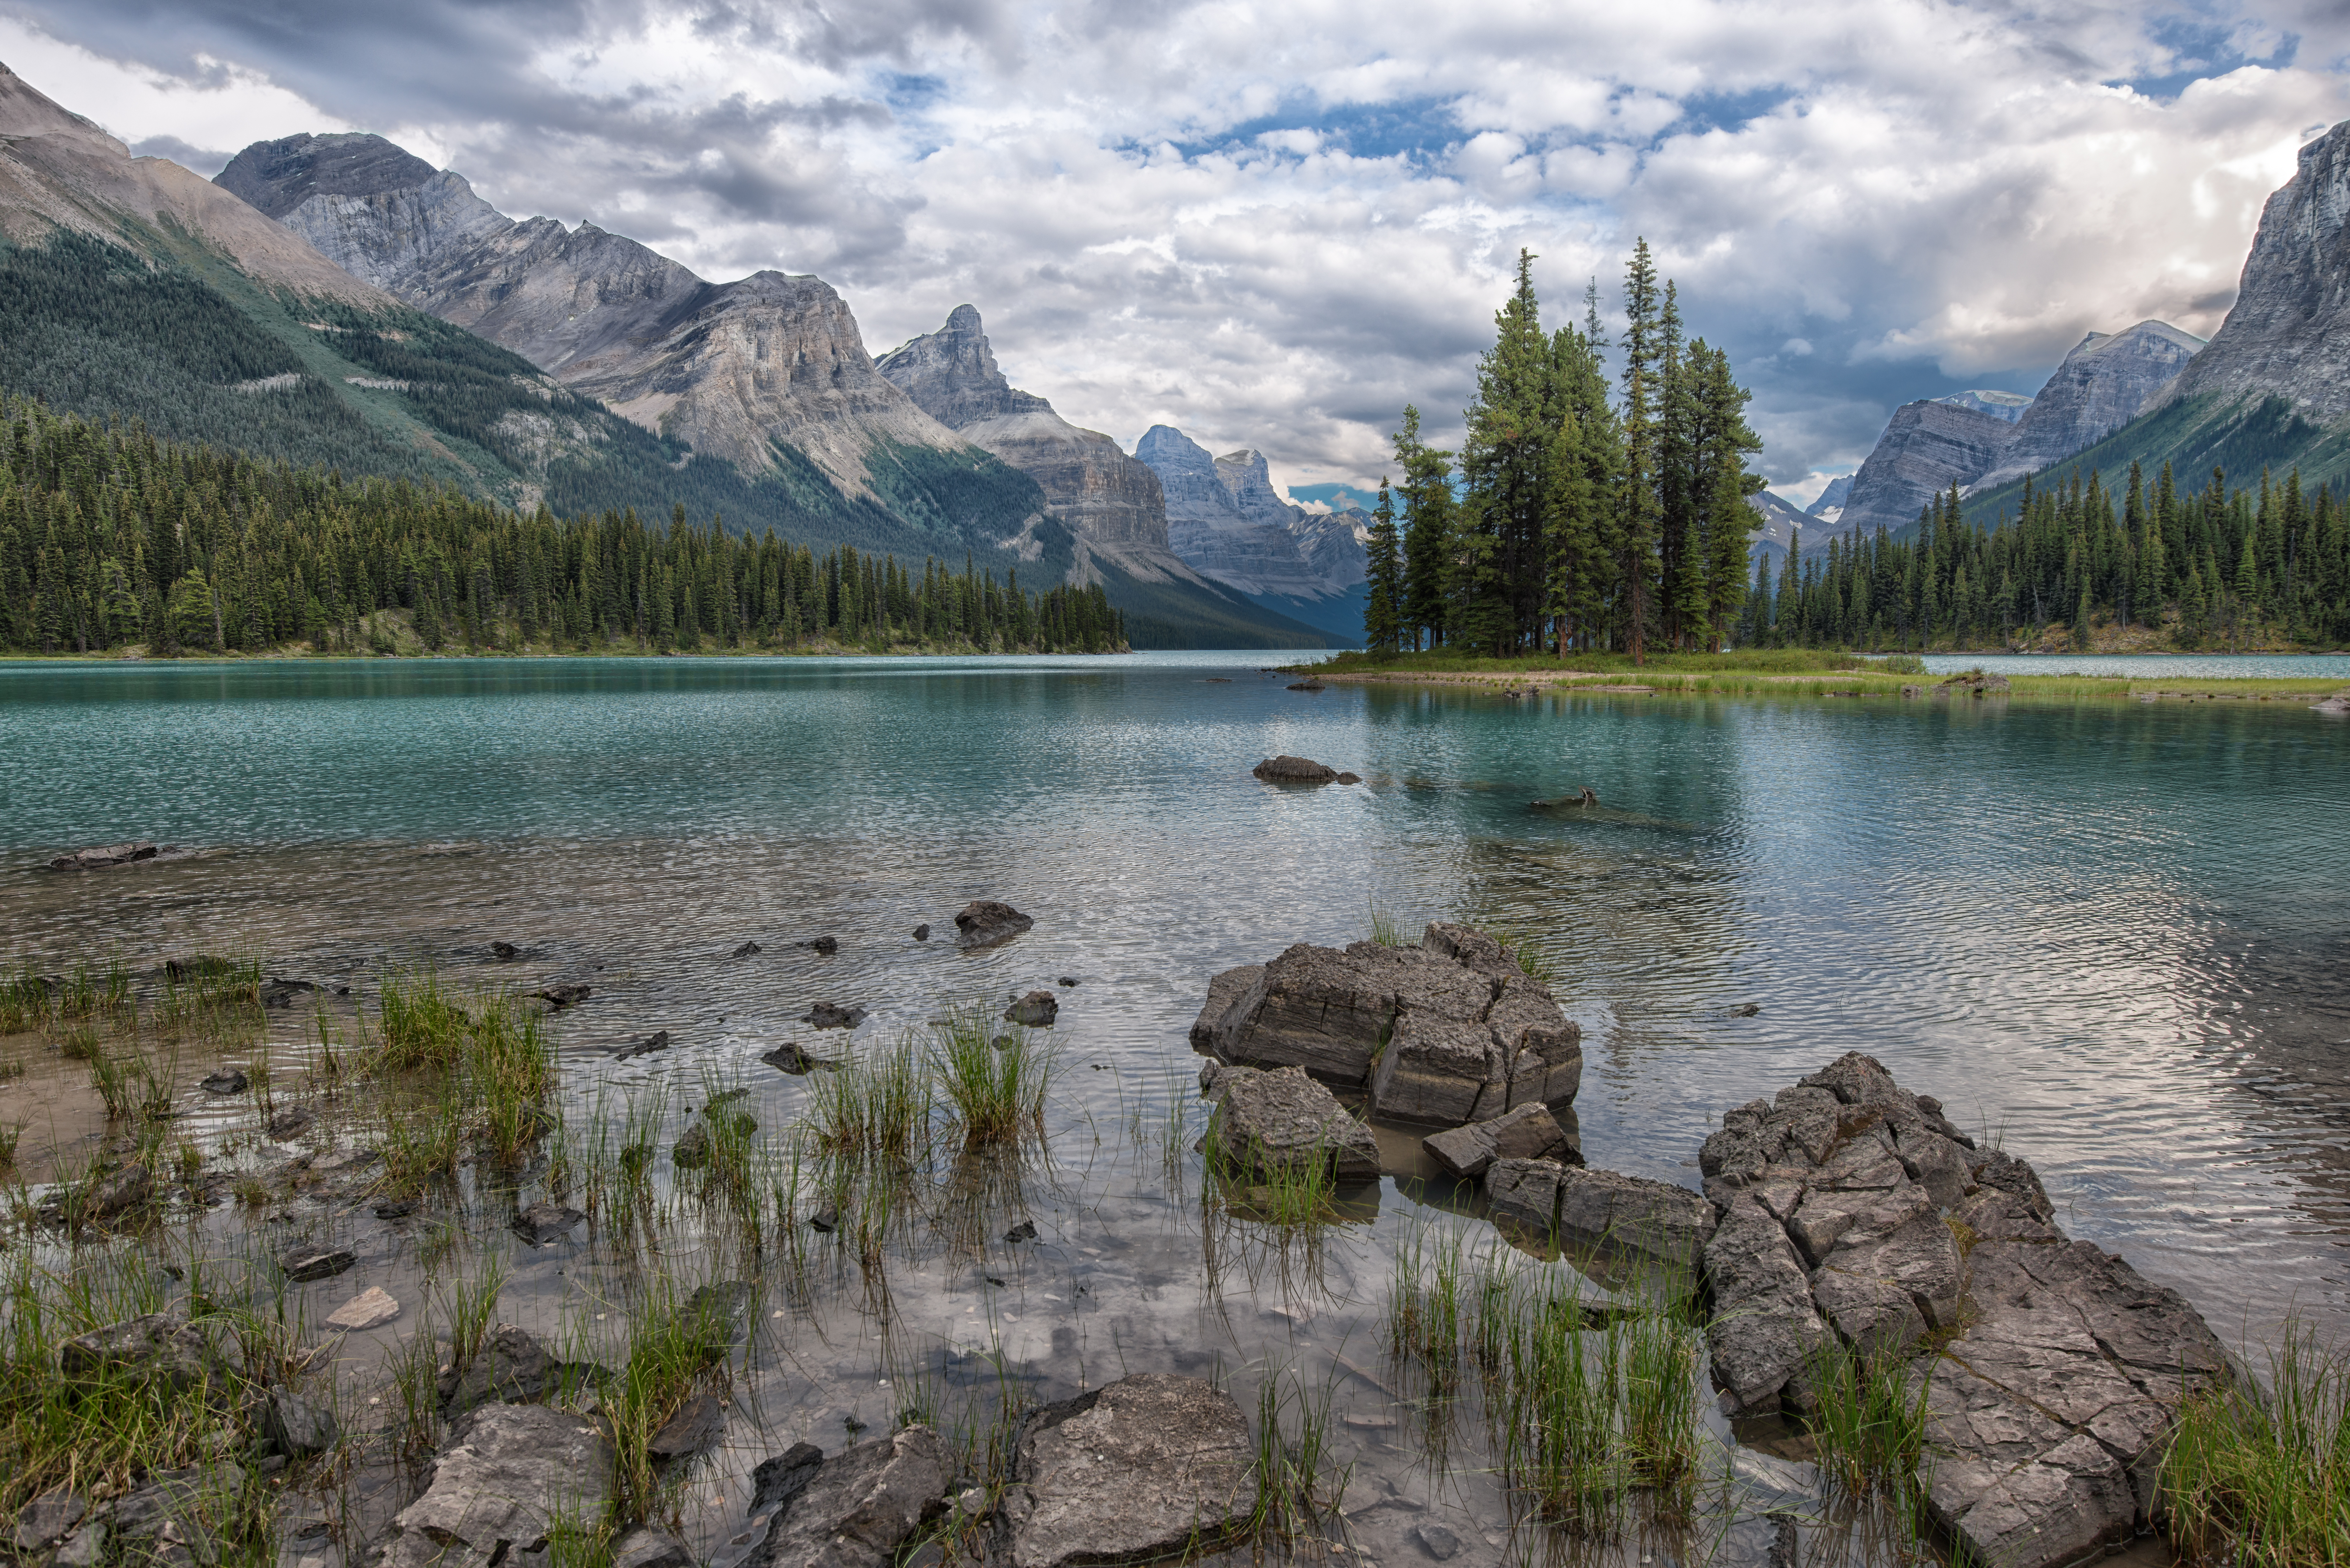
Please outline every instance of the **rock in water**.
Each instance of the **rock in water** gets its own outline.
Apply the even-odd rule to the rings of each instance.
[[[1544,985],[1524,974],[1493,940],[1465,927],[1431,922],[1417,948],[1395,948],[1362,941],[1339,950],[1298,943],[1263,968],[1227,971],[1211,981],[1208,1002],[1191,1029],[1192,1048],[1230,1063],[1266,1067],[1298,1065],[1338,1088],[1368,1089],[1381,1116],[1449,1127],[1493,1117],[1521,1104],[1571,1102],[1580,1084],[1580,1027],[1565,1018]]]
[[[560,1376],[561,1366],[534,1336],[515,1325],[501,1324],[493,1331],[470,1362],[442,1375],[436,1384],[444,1416],[453,1417],[490,1400],[523,1404],[541,1397]]]
[[[756,941],[745,940],[731,952],[730,959],[738,960],[757,954],[763,950],[760,945]]]
[[[553,985],[531,993],[536,998],[547,1002],[551,1010],[559,1011],[584,1000],[592,993],[592,987],[587,984],[571,983]]]
[[[550,1201],[541,1201],[521,1211],[512,1222],[512,1229],[525,1241],[534,1245],[543,1245],[567,1236],[585,1217],[582,1211]]]
[[[668,1050],[672,1045],[672,1038],[668,1031],[662,1030],[622,1048],[614,1054],[614,1061],[618,1063]]]
[[[782,1071],[797,1075],[818,1070],[837,1070],[840,1064],[837,1060],[816,1057],[795,1043],[787,1043],[761,1055],[761,1059]]]
[[[491,950],[494,958],[501,962],[514,961],[522,956],[522,951],[515,944],[503,940],[495,940],[491,945]]]
[[[716,1442],[725,1427],[724,1408],[713,1395],[702,1391],[691,1396],[648,1442],[647,1450],[655,1460],[671,1461],[702,1452]]]
[[[152,1178],[144,1164],[131,1164],[114,1173],[91,1180],[83,1191],[79,1214],[87,1221],[102,1222],[112,1220],[147,1203],[153,1193]]]
[[[59,1366],[68,1376],[107,1373],[158,1379],[183,1395],[211,1381],[226,1381],[227,1370],[212,1351],[203,1333],[177,1313],[166,1312],[136,1316],[66,1340],[59,1348]]]
[[[1037,988],[1017,998],[1005,1010],[1003,1017],[1006,1021],[1029,1027],[1044,1028],[1052,1026],[1056,1022],[1058,1007],[1057,999],[1052,992]]]
[[[355,1253],[348,1249],[305,1245],[289,1251],[281,1257],[280,1263],[288,1280],[296,1282],[309,1282],[337,1276],[352,1267],[356,1261]]]
[[[2313,711],[2331,715],[2350,714],[2350,693],[2338,693],[2312,705]]]
[[[828,935],[795,943],[796,947],[827,956],[837,954],[838,948],[837,939]]]
[[[809,1469],[797,1449],[780,1458],[802,1462],[768,1470],[773,1459],[754,1472],[754,1512],[761,1498],[798,1484],[779,1510],[764,1542],[742,1561],[742,1568],[885,1568],[930,1511],[941,1503],[953,1462],[945,1444],[932,1428],[917,1423],[887,1437],[854,1446]]]
[[[1033,928],[1034,919],[1004,903],[989,899],[972,902],[953,919],[957,930],[957,947],[966,950],[983,949],[1007,941]]]
[[[614,1454],[598,1422],[539,1406],[492,1404],[458,1424],[435,1460],[431,1486],[397,1516],[380,1561],[383,1568],[482,1568],[544,1541],[557,1516],[595,1519],[605,1506]]]
[[[1324,683],[1309,680],[1289,683],[1286,689],[1293,691],[1317,692],[1326,690]]]
[[[260,1424],[262,1434],[289,1458],[309,1458],[333,1449],[340,1435],[333,1411],[286,1388],[273,1390],[262,1412]]]
[[[380,1286],[371,1286],[328,1314],[325,1321],[327,1326],[351,1332],[362,1332],[380,1326],[397,1318],[402,1309],[398,1301]]]
[[[1311,759],[1284,754],[1263,760],[1251,772],[1260,781],[1286,784],[1321,784],[1336,781],[1340,777],[1338,771]]]
[[[1224,1154],[1234,1166],[1242,1169],[1283,1170],[1300,1168],[1314,1161],[1325,1162],[1339,1180],[1375,1180],[1380,1173],[1376,1138],[1368,1127],[1350,1115],[1328,1090],[1295,1066],[1271,1072],[1236,1072],[1220,1083],[1221,1099],[1216,1124]]]
[[[928,941],[931,932],[931,928],[927,922],[916,926],[913,929],[911,935],[916,941]]]
[[[1479,1179],[1496,1158],[1555,1158],[1570,1164],[1581,1164],[1580,1152],[1546,1105],[1529,1103],[1495,1118],[1458,1127],[1423,1139],[1423,1148],[1452,1175],[1471,1179]]]
[[[845,1009],[828,1002],[816,1003],[801,1021],[816,1028],[854,1028],[868,1016],[867,1010],[858,1005]]]
[[[94,869],[152,859],[160,853],[156,845],[147,841],[131,841],[114,845],[83,848],[53,858],[47,863],[52,868],[63,870]]]
[[[2148,1526],[2153,1478],[2182,1399],[2229,1376],[2224,1347],[2178,1293],[2147,1282],[2119,1258],[2064,1236],[2030,1166],[2002,1154],[1978,1150],[1929,1098],[1903,1091],[1878,1063],[1855,1052],[1778,1095],[1730,1111],[1700,1154],[1708,1190],[1721,1218],[1703,1256],[1716,1317],[1708,1334],[1725,1411],[1754,1414],[1808,1403],[1806,1355],[1838,1341],[1880,1353],[1912,1353],[1929,1329],[1939,1343],[1908,1366],[1927,1395],[1929,1511],[1974,1558],[2020,1568],[2057,1568]]]
[[[620,1537],[610,1548],[609,1568],[698,1568],[697,1561],[689,1548],[681,1540],[651,1525],[639,1525]]]
[[[1083,1563],[1149,1561],[1195,1544],[1211,1545],[1246,1521],[1254,1501],[1249,1424],[1232,1398],[1199,1379],[1163,1374],[1135,1375],[1036,1412],[1024,1426],[1001,1508],[1013,1568],[1071,1568]]]
[[[199,1087],[208,1093],[217,1096],[232,1096],[244,1093],[249,1085],[249,1079],[243,1071],[232,1068],[223,1068],[208,1075],[200,1082]]]

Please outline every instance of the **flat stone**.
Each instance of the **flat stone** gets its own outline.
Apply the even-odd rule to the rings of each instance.
[[[1034,919],[998,900],[975,900],[954,917],[959,949],[972,950],[994,946],[1010,940],[1033,928]]]
[[[552,1355],[532,1335],[515,1325],[496,1326],[470,1362],[440,1376],[437,1386],[444,1415],[453,1417],[488,1402],[526,1403],[540,1398],[559,1377],[561,1368]]]
[[[1135,1375],[1039,1412],[1027,1422],[1015,1452],[1012,1479],[1000,1504],[1014,1568],[1072,1568],[1080,1563],[1148,1560],[1221,1538],[1246,1520],[1255,1503],[1249,1421],[1231,1397],[1201,1379],[1164,1374]]]
[[[953,1459],[936,1431],[919,1423],[852,1448],[821,1462],[781,1507],[764,1544],[743,1560],[744,1568],[884,1568],[932,1510],[941,1504]],[[795,1473],[785,1469],[775,1476],[776,1484],[789,1485]]]
[[[1528,1104],[1496,1117],[1433,1135],[1423,1140],[1423,1148],[1452,1175],[1470,1179],[1479,1179],[1496,1158],[1551,1158],[1565,1163],[1580,1163],[1579,1154],[1570,1157],[1571,1141],[1545,1104]]]
[[[69,1534],[88,1511],[87,1501],[79,1492],[68,1487],[59,1487],[39,1495],[25,1505],[15,1526],[14,1540],[19,1554],[29,1555]]]
[[[78,870],[101,868],[154,858],[159,853],[158,846],[149,841],[128,841],[120,844],[86,847],[51,858],[48,863],[51,868],[62,870]]]
[[[1677,1185],[1588,1168],[1567,1168],[1561,1177],[1557,1230],[1562,1241],[1694,1272],[1717,1222],[1714,1208],[1702,1195]]]
[[[354,1266],[357,1255],[349,1249],[303,1244],[281,1254],[280,1264],[290,1282],[310,1282],[337,1276]]]
[[[1414,1528],[1413,1536],[1430,1557],[1440,1562],[1450,1561],[1462,1550],[1461,1538],[1450,1528],[1436,1521],[1424,1521]]]
[[[340,1434],[332,1410],[287,1389],[274,1390],[262,1409],[260,1424],[262,1434],[290,1458],[309,1458],[333,1449]]]
[[[435,1460],[431,1486],[396,1516],[380,1561],[383,1568],[490,1568],[517,1551],[534,1551],[558,1518],[595,1519],[605,1506],[614,1455],[600,1428],[593,1420],[539,1406],[491,1404],[458,1424]]]
[[[1567,1168],[1557,1160],[1496,1158],[1484,1174],[1484,1189],[1490,1216],[1498,1222],[1509,1222],[1546,1240],[1555,1231],[1559,1189]]]
[[[541,1201],[523,1210],[511,1222],[511,1227],[519,1237],[534,1245],[543,1245],[565,1237],[586,1218],[581,1210],[550,1201]]]
[[[380,1326],[396,1319],[402,1310],[400,1303],[380,1286],[371,1286],[338,1307],[324,1320],[327,1326],[351,1332],[362,1332]]]
[[[1326,1162],[1339,1180],[1376,1179],[1379,1172],[1376,1135],[1301,1068],[1292,1067],[1254,1074],[1232,1083],[1222,1095],[1215,1122],[1225,1156],[1241,1169],[1295,1169],[1315,1160]]]

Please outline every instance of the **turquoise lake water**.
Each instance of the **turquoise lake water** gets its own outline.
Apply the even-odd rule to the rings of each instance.
[[[749,1062],[817,999],[870,1006],[876,1031],[924,1018],[943,1000],[1071,979],[1060,1033],[1112,1071],[1066,1083],[1076,1102],[1194,1066],[1184,1036],[1210,974],[1302,941],[1362,938],[1374,903],[1406,919],[1463,919],[1525,933],[1554,966],[1586,1037],[1580,1123],[1591,1163],[1696,1184],[1695,1149],[1721,1111],[1860,1048],[2042,1169],[2064,1224],[2185,1290],[2225,1335],[2268,1333],[2289,1310],[2350,1330],[2350,725],[2287,705],[1656,700],[1602,694],[1517,701],[1435,686],[1286,691],[1263,653],[940,660],[640,660],[0,667],[0,957],[258,950],[275,972],[331,980],[393,957],[476,963],[495,939],[524,946],[532,975],[595,977],[597,995],[566,1017],[566,1044],[615,1044],[657,1027],[679,1036],[678,1061]],[[1037,918],[1028,938],[980,956],[909,938],[975,898],[1003,898]],[[134,836],[199,853],[120,872],[62,877],[40,867],[50,853]],[[1365,775],[1362,786],[1285,791],[1253,780],[1253,763],[1298,753]],[[1527,804],[1589,785],[1601,811],[1555,816]],[[840,939],[831,960],[789,947],[817,933]],[[769,950],[754,966],[726,961],[745,939]]]

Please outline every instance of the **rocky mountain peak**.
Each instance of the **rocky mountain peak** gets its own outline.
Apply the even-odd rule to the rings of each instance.
[[[914,338],[879,358],[877,368],[928,413],[948,428],[958,430],[983,420],[1053,411],[1047,400],[1012,388],[996,363],[978,310],[967,302],[955,307],[940,331]]]
[[[283,220],[313,196],[370,196],[421,188],[438,172],[430,163],[381,137],[371,133],[303,134],[252,144],[238,153],[213,181],[273,219]]]
[[[2018,421],[2034,401],[2032,398],[2002,390],[1971,389],[1934,400],[1940,402],[1969,408],[2011,423]]]
[[[2321,421],[2350,414],[2350,120],[2345,120],[2301,149],[2294,175],[2267,201],[2241,277],[2238,297],[2217,334],[2148,405],[2150,410],[2208,393],[2228,398],[2281,396]]]
[[[1999,462],[2020,428],[2000,417],[1960,403],[1922,399],[1898,408],[1867,460],[1856,473],[1835,528],[1870,532],[1879,526],[1897,531],[1914,524],[1931,497],[1955,485],[1967,486]]]
[[[2017,423],[2016,432],[1993,466],[1974,482],[1975,488],[1990,488],[2054,466],[2097,443],[2135,419],[2204,347],[2204,341],[2164,322],[2146,319],[2115,334],[2090,333],[2066,357]]]

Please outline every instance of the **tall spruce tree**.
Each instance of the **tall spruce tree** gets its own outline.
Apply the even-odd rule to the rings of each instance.
[[[1408,587],[1402,619],[1415,647],[1437,648],[1447,640],[1457,575],[1456,504],[1451,483],[1451,454],[1428,446],[1420,437],[1420,416],[1415,406],[1406,406],[1401,429],[1391,436],[1393,450],[1404,477],[1399,488],[1404,503],[1404,550]]]
[[[1365,618],[1366,639],[1370,651],[1391,654],[1399,649],[1403,625],[1403,607],[1406,595],[1402,553],[1392,497],[1388,479],[1381,478],[1367,548],[1367,577],[1368,587]]]
[[[1623,470],[1617,493],[1617,618],[1623,648],[1638,665],[1644,661],[1648,624],[1655,610],[1657,549],[1661,526],[1659,402],[1663,356],[1656,270],[1645,237],[1641,237],[1626,272],[1622,383]]]

